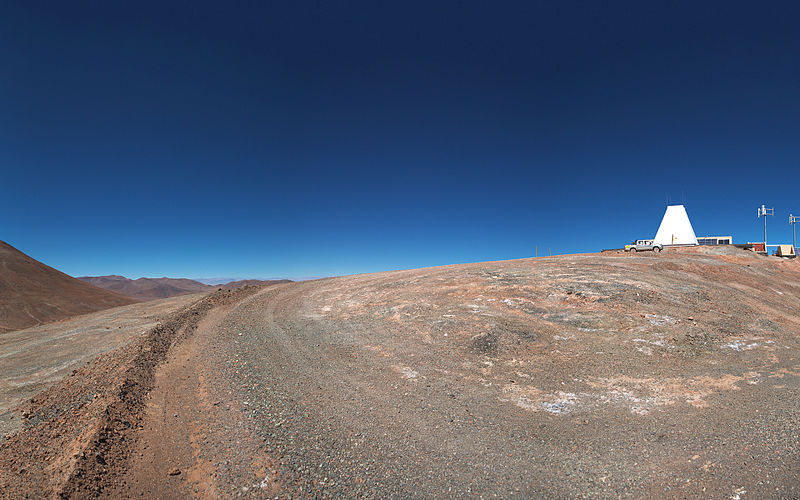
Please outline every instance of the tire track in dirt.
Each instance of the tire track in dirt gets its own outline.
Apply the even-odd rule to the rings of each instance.
[[[79,497],[104,495],[121,486],[119,482],[126,472],[130,450],[135,445],[145,408],[145,397],[153,387],[157,365],[164,361],[173,345],[190,337],[203,317],[216,307],[236,301],[256,291],[257,287],[248,287],[233,291],[218,291],[175,313],[131,344],[102,356],[91,364],[74,371],[72,375],[32,398],[18,409],[28,418],[22,431],[7,438],[0,451],[0,493],[5,497],[44,496]]]

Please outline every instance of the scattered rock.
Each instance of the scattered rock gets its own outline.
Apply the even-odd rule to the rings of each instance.
[[[176,476],[181,474],[181,473],[180,469],[176,468],[173,468],[168,471],[168,475],[171,476]]]

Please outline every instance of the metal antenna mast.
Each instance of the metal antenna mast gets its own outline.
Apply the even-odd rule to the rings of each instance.
[[[764,244],[765,248],[763,249],[767,252],[767,222],[766,215],[774,216],[774,208],[767,209],[762,203],[762,207],[758,208],[758,217],[764,217]]]
[[[793,216],[791,213],[789,216],[789,224],[792,225],[793,231],[793,248],[796,248],[796,235],[795,224],[800,221],[800,216]]]

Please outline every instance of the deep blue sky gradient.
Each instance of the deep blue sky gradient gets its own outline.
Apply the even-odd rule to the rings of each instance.
[[[800,29],[800,5],[795,2],[151,2],[3,2],[0,19],[0,239],[71,275],[300,277],[330,275],[523,257],[546,253],[596,251],[654,235],[667,202],[685,202],[697,234],[732,234],[737,242],[760,240],[763,227],[754,215],[761,202],[775,207],[776,216],[769,221],[771,242],[791,240],[788,212],[800,213]]]

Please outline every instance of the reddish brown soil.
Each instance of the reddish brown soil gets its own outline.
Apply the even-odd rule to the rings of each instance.
[[[343,277],[214,294],[150,331],[142,340],[107,355],[18,408],[28,415],[25,428],[0,447],[0,489],[6,496],[205,497],[493,497],[800,497],[800,262],[763,257],[730,248],[642,254],[579,255],[474,264]]]
[[[113,307],[138,302],[134,299],[105,290],[83,282],[45,265],[26,255],[4,242],[0,241],[0,333],[16,330]]]

